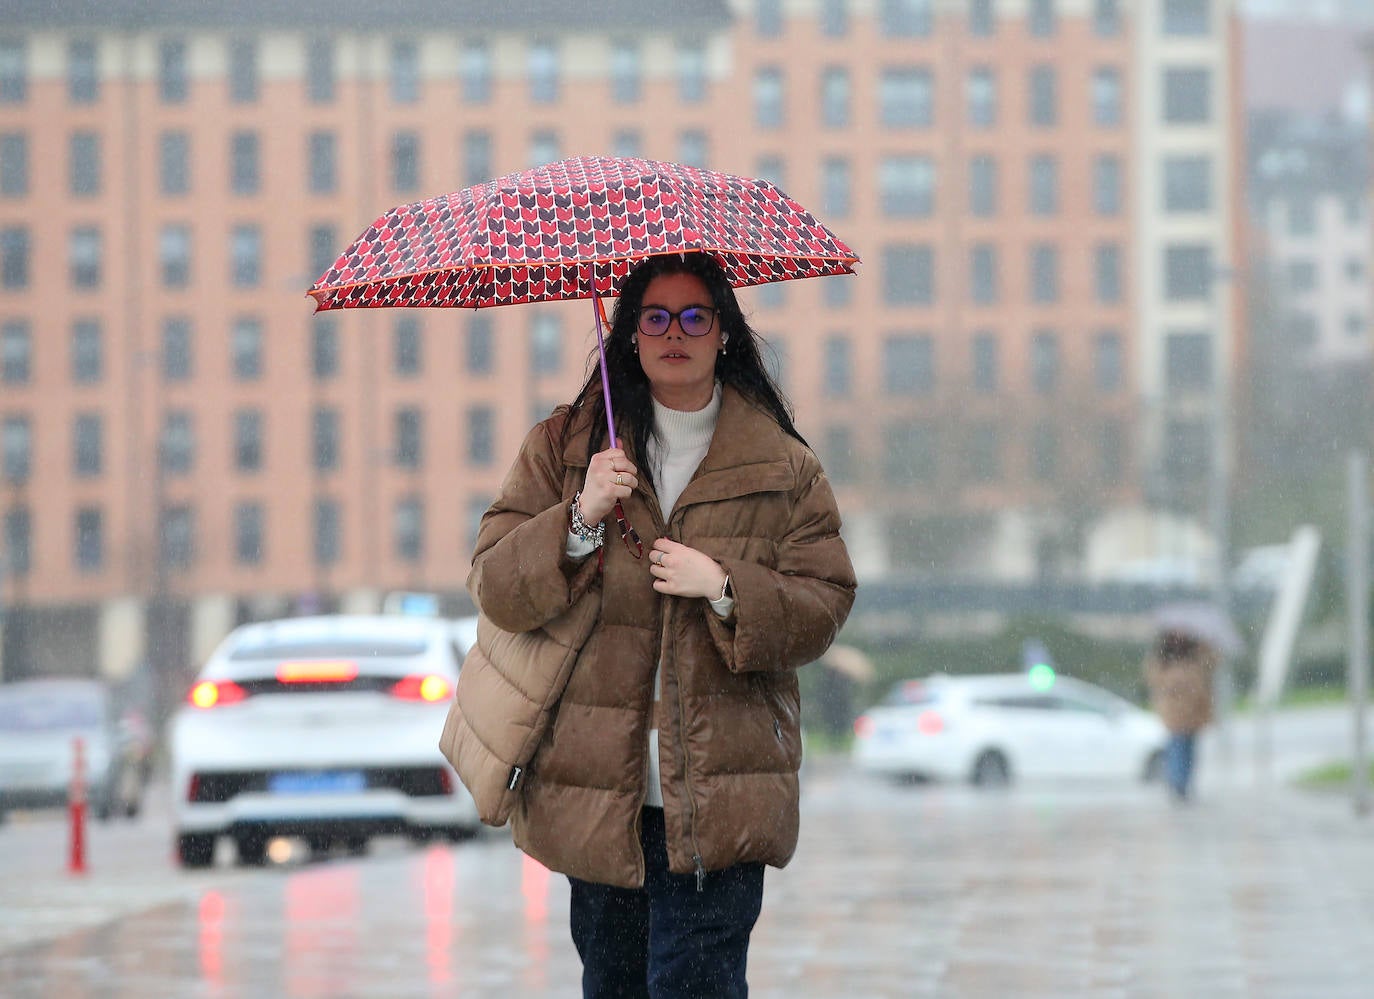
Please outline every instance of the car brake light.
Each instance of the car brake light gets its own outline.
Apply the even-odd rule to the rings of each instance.
[[[940,734],[944,729],[945,725],[944,720],[940,714],[933,710],[927,710],[918,715],[917,726],[919,732],[926,735],[933,735]]]
[[[317,660],[313,661],[292,661],[282,662],[277,669],[277,679],[283,683],[315,683],[348,682],[357,678],[359,671],[358,663],[352,661]]]
[[[390,692],[395,697],[406,700],[420,700],[428,702],[436,702],[446,700],[450,697],[453,689],[450,681],[438,675],[429,674],[427,675],[412,675],[403,678],[393,685]]]
[[[193,706],[204,709],[236,703],[244,700],[248,696],[243,687],[231,681],[215,681],[205,680],[193,686],[188,695],[188,700]]]
[[[873,720],[867,715],[861,715],[854,721],[854,732],[856,737],[861,738],[867,738],[872,735],[875,727]]]

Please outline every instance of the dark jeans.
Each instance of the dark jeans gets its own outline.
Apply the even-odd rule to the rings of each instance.
[[[644,808],[640,833],[646,861],[646,883],[642,889],[627,889],[571,879],[571,935],[583,964],[583,995],[588,999],[607,997],[651,997],[655,999],[730,999],[747,996],[746,965],[750,934],[761,910],[764,874],[762,863],[746,863],[706,874],[701,891],[697,891],[697,876],[668,873],[662,808]]]
[[[1172,793],[1179,799],[1186,799],[1189,794],[1196,753],[1195,749],[1196,733],[1170,733],[1165,748],[1165,773],[1167,782]]]

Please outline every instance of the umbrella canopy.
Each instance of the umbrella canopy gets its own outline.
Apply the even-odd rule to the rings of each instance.
[[[1173,632],[1185,635],[1210,646],[1222,655],[1233,656],[1242,652],[1245,646],[1229,615],[1217,605],[1203,601],[1167,604],[1157,609],[1153,616],[1153,624],[1156,632]]]
[[[821,663],[859,683],[869,682],[876,677],[876,670],[869,656],[859,649],[845,644],[833,643],[821,659]]]
[[[378,307],[480,307],[614,295],[622,278],[646,256],[704,250],[717,257],[734,287],[853,272],[858,256],[809,212],[769,182],[668,162],[612,156],[566,159],[432,199],[393,208],[377,219],[309,290],[319,310]]]

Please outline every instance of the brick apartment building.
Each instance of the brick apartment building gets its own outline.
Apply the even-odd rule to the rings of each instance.
[[[458,313],[408,311],[313,314],[303,291],[351,238],[384,209],[570,154],[636,154],[771,178],[827,222],[863,256],[860,274],[742,292],[800,420],[835,482],[861,573],[940,568],[1031,579],[1062,551],[1061,571],[1099,575],[1113,560],[1160,555],[1161,513],[1205,493],[1216,434],[1213,401],[1242,349],[1237,312],[1239,141],[1231,0],[746,0],[706,3],[354,3],[2,2],[0,6],[0,598],[6,611],[3,675],[99,671],[118,677],[152,656],[187,667],[238,620],[310,606],[372,608],[388,590],[430,590],[460,601],[476,524],[529,424],[579,385],[593,341],[587,302]]]

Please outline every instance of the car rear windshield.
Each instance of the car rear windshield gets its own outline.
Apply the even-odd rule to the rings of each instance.
[[[937,701],[937,692],[924,682],[918,681],[905,681],[894,686],[889,693],[884,703],[889,706],[900,706],[929,704]]]
[[[401,638],[341,638],[343,639],[287,640],[268,639],[238,646],[228,657],[233,661],[248,661],[289,659],[378,658],[402,658],[418,656],[425,652],[428,643],[423,639]]]
[[[95,727],[101,724],[103,716],[102,704],[97,696],[85,695],[27,694],[0,699],[0,731],[17,732],[32,732]]]

